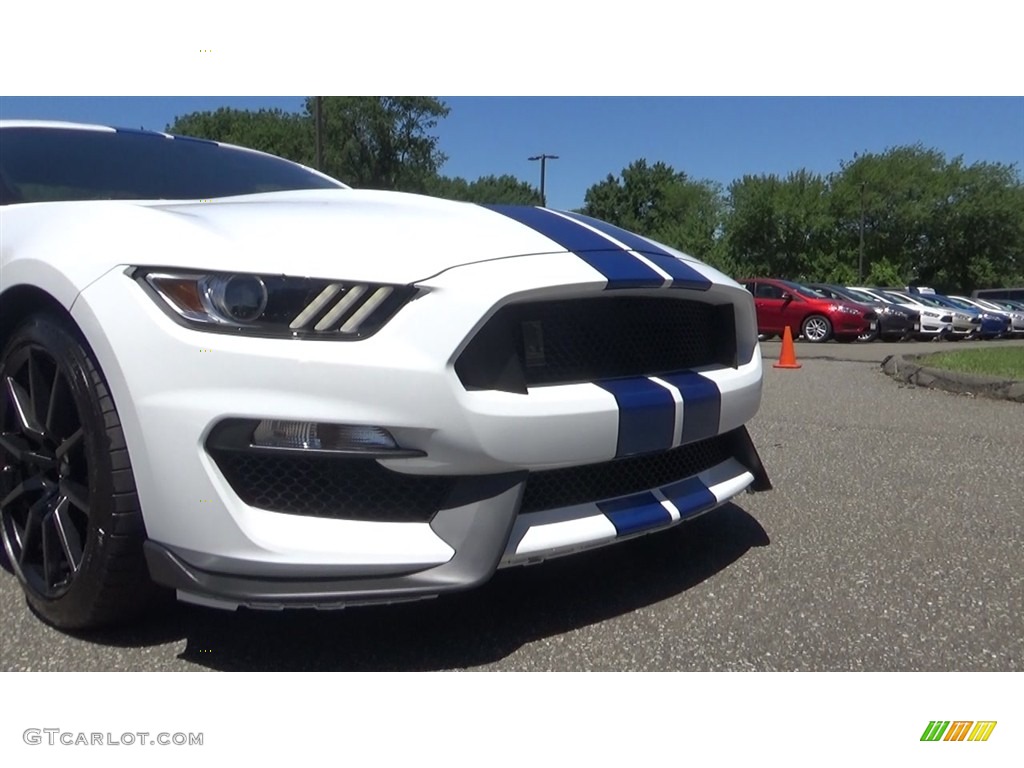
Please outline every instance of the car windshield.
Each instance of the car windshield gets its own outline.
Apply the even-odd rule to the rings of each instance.
[[[942,308],[949,308],[949,304],[945,303],[940,299],[932,295],[917,294],[913,294],[907,297],[912,301],[917,302],[926,306]]]
[[[862,297],[857,296],[854,292],[849,290],[830,287],[830,289],[838,298],[853,302],[862,303],[877,304],[881,303],[879,299],[865,295]]]
[[[858,301],[865,301],[869,303],[874,303],[880,301],[891,303],[891,300],[884,296],[885,295],[877,297],[869,293],[853,288],[847,288],[846,291]]]
[[[791,281],[782,280],[777,281],[792,291],[806,297],[817,299],[826,298],[825,294],[802,285]]]
[[[945,296],[930,295],[928,296],[917,296],[922,302],[936,307],[947,308],[967,309],[973,311],[977,311],[977,308],[971,306],[961,302],[957,302]]]
[[[998,304],[994,302],[980,299],[976,299],[971,303],[975,306],[979,306],[985,309],[992,310],[1001,311],[1005,308]]]
[[[922,301],[920,295],[908,296],[892,292],[881,292],[879,294],[895,303],[904,304],[908,303],[924,305],[926,303]],[[928,305],[932,307],[936,305]]]
[[[961,300],[948,297],[943,297],[948,304],[957,308],[966,309],[977,311],[978,307]]]
[[[202,140],[168,136],[154,132],[26,127],[8,127],[0,130],[0,204],[8,203],[113,199],[203,199],[288,190],[345,188],[342,184],[291,162],[276,157]]]

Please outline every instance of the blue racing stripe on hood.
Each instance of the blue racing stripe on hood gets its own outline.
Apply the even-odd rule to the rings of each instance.
[[[662,287],[666,280],[653,269],[602,235],[550,211],[538,207],[499,205],[486,205],[489,209],[506,216],[542,234],[573,253],[603,275],[608,282],[607,289],[628,288]]]
[[[709,290],[712,284],[710,280],[674,255],[639,235],[603,221],[579,214],[566,212],[565,215],[588,225],[617,240],[627,247],[642,254],[658,267],[670,275],[673,279],[672,287],[678,287],[702,290]]]

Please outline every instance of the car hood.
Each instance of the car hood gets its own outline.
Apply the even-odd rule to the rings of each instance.
[[[562,253],[585,253],[580,248],[613,251],[635,264],[622,242],[595,234],[593,226],[555,214],[537,216],[527,207],[499,211],[480,205],[396,192],[338,189],[265,193],[205,201],[121,200],[33,203],[5,206],[2,211],[4,232],[2,256],[16,283],[19,261],[26,272],[33,261],[62,274],[73,293],[107,272],[128,266],[201,271],[245,272],[377,283],[410,284],[424,281],[457,266],[512,257]],[[739,287],[722,274],[685,254],[619,230],[614,237],[627,240],[634,251],[673,256],[689,262],[701,278]],[[594,270],[594,282],[603,282],[602,271]]]
[[[876,309],[868,305],[841,299],[822,298],[814,300],[820,304],[829,307],[837,306],[844,307],[857,311],[859,313],[873,313]]]
[[[403,193],[343,189],[273,193],[215,200],[210,202],[140,203],[152,216],[172,220],[176,230],[205,243],[203,250],[216,252],[213,258],[196,261],[184,253],[167,266],[201,266],[211,268],[399,283],[417,282],[456,266],[513,256],[567,252],[559,243],[529,227],[484,206]]]

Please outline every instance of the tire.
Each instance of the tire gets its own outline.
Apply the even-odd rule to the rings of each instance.
[[[881,337],[881,333],[879,325],[877,323],[874,330],[869,330],[864,333],[857,336],[855,340],[862,342],[869,342],[877,340]]]
[[[773,339],[778,334],[770,333],[758,333],[758,341],[765,341]]]
[[[63,630],[86,629],[127,621],[137,615],[161,594],[150,581],[142,550],[145,531],[133,473],[116,408],[95,358],[70,322],[48,315],[35,315],[14,331],[0,356],[0,534],[6,555],[32,609],[47,622]]]
[[[825,343],[832,335],[832,325],[828,318],[823,315],[811,315],[804,319],[801,328],[801,335],[808,341],[814,343]]]

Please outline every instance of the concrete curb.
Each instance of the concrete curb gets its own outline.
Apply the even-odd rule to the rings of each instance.
[[[897,380],[918,386],[939,389],[950,392],[1024,403],[1024,381],[976,375],[922,366],[917,363],[918,356],[889,355],[882,362],[882,369],[888,375]]]

